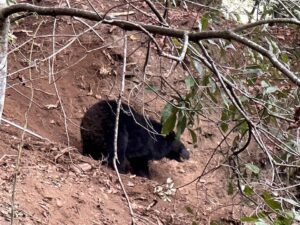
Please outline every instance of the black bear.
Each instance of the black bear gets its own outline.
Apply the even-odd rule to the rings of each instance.
[[[148,160],[158,160],[164,157],[176,160],[180,162],[184,159],[189,159],[189,153],[181,142],[176,140],[174,131],[166,136],[161,135],[162,125],[151,119],[147,119],[132,108],[126,104],[122,103],[119,117],[118,140],[118,158],[119,162],[118,166],[119,172],[126,173],[130,169],[136,175],[144,177],[149,177]],[[88,155],[97,160],[107,156],[108,166],[113,167],[114,145],[114,129],[116,117],[117,104],[116,101],[109,100],[107,101],[100,101],[87,110],[82,120],[80,129],[84,155]]]

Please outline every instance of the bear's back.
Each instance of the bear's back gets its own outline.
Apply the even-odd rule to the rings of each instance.
[[[170,150],[170,146],[173,140],[168,140],[160,134],[162,127],[162,125],[154,120],[146,118],[137,112],[131,107],[124,103],[122,103],[120,113],[118,134],[119,138],[125,138],[127,143],[125,154],[127,158],[144,157],[158,159],[162,158],[164,154],[167,154]],[[89,155],[98,160],[102,154],[106,156],[113,152],[114,133],[117,105],[116,101],[110,100],[106,101],[104,100],[97,103],[90,108],[88,110],[83,117],[81,125],[81,132],[83,147],[83,154]],[[163,148],[164,151],[160,152]]]

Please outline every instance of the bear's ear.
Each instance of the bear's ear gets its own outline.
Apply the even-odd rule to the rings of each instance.
[[[167,139],[174,140],[176,137],[176,135],[174,131],[171,131],[166,137]]]

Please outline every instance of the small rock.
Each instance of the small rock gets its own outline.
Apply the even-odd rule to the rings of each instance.
[[[127,186],[131,187],[135,186],[134,183],[133,183],[129,181],[128,180]]]
[[[63,204],[61,200],[59,199],[56,200],[56,204],[58,207],[62,207]]]
[[[80,163],[82,164],[78,164],[78,165],[82,170],[83,171],[85,172],[91,170],[92,168],[92,166],[90,164],[86,163]]]
[[[182,167],[180,170],[179,168],[179,173],[186,173],[184,169]]]

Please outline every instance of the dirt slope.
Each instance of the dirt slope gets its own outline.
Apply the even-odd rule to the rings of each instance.
[[[92,31],[79,35],[87,26],[79,22],[72,22],[70,18],[59,18],[54,22],[53,18],[33,16],[12,25],[12,32],[16,38],[10,45],[8,86],[3,117],[23,126],[27,116],[29,128],[49,141],[42,140],[26,134],[24,149],[21,156],[21,169],[18,175],[15,200],[16,210],[16,221],[20,224],[130,224],[130,217],[126,202],[115,172],[101,166],[99,162],[80,155],[80,147],[79,124],[85,110],[100,99],[115,98],[118,94],[122,60],[122,31],[106,26],[98,26],[94,29],[100,33],[103,41]],[[182,188],[171,198],[171,202],[164,202],[154,191],[155,186],[165,183],[168,177],[172,177],[176,187],[188,183],[201,173],[218,141],[217,135],[207,138],[200,136],[198,147],[194,148],[190,143],[190,137],[184,133],[182,140],[191,152],[191,160],[181,163],[165,160],[151,163],[152,181],[128,175],[121,175],[140,225],[141,224],[192,224],[193,220],[200,224],[208,224],[213,220],[222,221],[223,224],[231,224],[240,217],[243,209],[238,206],[239,200],[237,196],[227,196],[226,191],[228,171],[218,170],[206,176],[198,182]],[[142,93],[144,89],[138,86],[136,81],[142,79],[141,70],[145,57],[146,45],[136,49],[138,42],[146,38],[137,33],[129,33],[129,51],[125,98],[140,111],[144,108],[148,115],[158,119],[164,102],[151,92]],[[0,224],[9,224],[9,218],[13,180],[17,156],[17,151],[22,131],[4,123],[0,127]],[[171,65],[170,61],[158,58],[152,53],[147,79],[153,84],[160,85],[159,81],[154,75],[166,75]],[[180,91],[184,89],[183,80],[186,73],[178,67],[167,80]],[[58,35],[55,40],[57,51],[74,39],[70,47],[62,49],[53,61],[48,61],[52,51],[52,35],[54,24]],[[217,133],[207,121],[199,124],[204,132]],[[116,3],[107,1],[100,4],[96,1],[92,1],[102,10]],[[220,163],[221,157],[217,156],[212,161],[210,169]],[[48,77],[53,62],[54,77]],[[76,1],[76,6],[85,7],[81,1]],[[50,1],[43,1],[39,4],[50,5]],[[99,48],[105,44],[110,48]],[[167,93],[161,93],[162,97],[167,97]],[[75,40],[74,29],[77,37]]]

